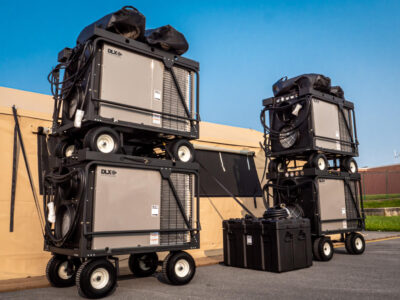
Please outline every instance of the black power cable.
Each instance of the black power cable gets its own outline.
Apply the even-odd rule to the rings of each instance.
[[[48,80],[51,85],[51,92],[55,101],[53,116],[53,123],[57,125],[60,110],[62,105],[62,102],[68,99],[73,91],[81,89],[81,85],[83,80],[83,76],[85,75],[94,55],[94,48],[91,41],[87,41],[83,46],[80,45],[74,48],[71,55],[66,61],[59,64],[51,70],[48,76]],[[87,79],[85,91],[84,93],[78,93],[78,103],[77,107],[79,106],[83,107],[83,104],[86,98],[89,82]],[[63,80],[60,80],[61,71],[64,71]],[[74,71],[71,75],[68,73]]]
[[[46,237],[50,239],[53,244],[59,247],[63,245],[67,239],[71,236],[78,222],[79,212],[81,204],[82,205],[85,193],[86,183],[85,173],[83,169],[75,169],[64,175],[54,174],[49,174],[45,176],[45,187],[43,193],[43,206],[45,218],[45,227]],[[49,202],[53,202],[57,210],[61,200],[58,191],[59,185],[68,181],[72,179],[76,175],[79,180],[79,187],[78,192],[76,197],[77,205],[73,221],[67,232],[64,236],[60,237],[56,237],[54,232],[48,219],[48,213],[47,206]]]

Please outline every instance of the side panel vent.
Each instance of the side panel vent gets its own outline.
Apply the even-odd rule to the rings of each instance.
[[[164,179],[162,183],[161,198],[160,229],[178,229],[187,228],[183,217],[177,204],[177,202],[169,185],[167,180]],[[193,190],[194,175],[175,173],[171,174],[171,179],[180,198],[186,216],[190,223],[192,223],[193,210],[192,206],[194,195]],[[160,245],[176,245],[190,242],[190,232],[180,232],[178,233],[161,233]]]

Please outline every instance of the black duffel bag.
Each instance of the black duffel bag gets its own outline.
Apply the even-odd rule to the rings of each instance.
[[[334,95],[335,96],[340,98],[344,98],[344,93],[343,89],[339,86],[332,86],[330,90],[330,94]]]
[[[154,29],[146,30],[145,35],[145,40],[149,45],[162,48],[164,50],[180,55],[184,53],[188,50],[189,46],[183,34],[178,31],[171,26],[167,25]]]
[[[91,33],[94,27],[98,27],[109,31],[115,33],[122,35],[127,38],[134,39],[143,40],[145,31],[145,26],[146,20],[145,16],[132,6],[124,6],[119,10],[113,13],[107,15],[103,17],[97,21],[89,25],[82,30],[77,40],[77,44],[83,44],[91,37]]]
[[[279,96],[293,92],[299,92],[300,90],[308,92],[311,88],[322,92],[330,93],[331,89],[331,82],[330,78],[320,74],[305,74],[289,79],[284,77],[277,81],[273,86],[273,90],[274,96]]]

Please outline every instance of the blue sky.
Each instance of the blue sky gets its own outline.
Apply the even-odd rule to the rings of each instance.
[[[400,159],[394,159],[393,149],[400,151],[400,57],[400,1],[193,1],[97,1],[2,1],[1,8],[0,29],[2,40],[0,51],[0,86],[50,94],[46,76],[55,63],[58,51],[67,46],[73,46],[80,31],[84,26],[125,5],[134,5],[147,17],[147,29],[170,24],[185,34],[191,48],[184,56],[200,61],[201,66],[201,114],[203,120],[213,122],[261,130],[259,119],[262,99],[272,96],[271,85],[282,76],[293,76],[311,72],[320,73],[331,77],[333,85],[342,85],[347,99],[355,103],[360,145],[359,166],[373,166],[392,163],[400,163]]]

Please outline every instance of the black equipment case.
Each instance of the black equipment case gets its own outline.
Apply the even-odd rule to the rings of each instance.
[[[232,219],[223,221],[224,262],[228,266],[240,267],[275,272],[283,272],[308,267],[312,265],[312,252],[311,245],[310,224],[308,219],[257,219],[247,218],[245,219]]]

